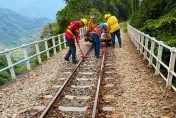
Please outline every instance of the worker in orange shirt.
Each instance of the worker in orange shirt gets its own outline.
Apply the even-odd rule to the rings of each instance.
[[[93,19],[94,21],[94,18],[90,18],[90,20],[88,22],[88,31],[91,31],[94,26]]]
[[[86,36],[90,36],[91,40],[92,39],[94,47],[95,53],[96,58],[100,58],[100,52],[101,42],[100,38],[103,32],[104,33],[107,29],[107,25],[105,24],[101,24],[99,25],[95,25],[92,29],[91,31],[86,33]]]
[[[76,37],[76,41],[79,46],[79,29],[83,26],[87,25],[87,20],[85,19],[81,19],[80,21],[76,20],[73,21],[69,26],[65,33],[65,38],[69,47],[69,49],[67,53],[64,58],[65,60],[69,61],[69,58],[72,54],[72,63],[76,64],[77,62],[78,64],[78,60],[76,58],[76,52],[75,39]]]

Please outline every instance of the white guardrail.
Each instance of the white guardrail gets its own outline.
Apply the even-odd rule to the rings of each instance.
[[[10,72],[12,79],[16,79],[17,78],[16,75],[14,66],[21,63],[25,62],[27,67],[27,70],[31,70],[30,59],[36,57],[37,57],[39,64],[42,62],[41,56],[41,52],[42,53],[46,52],[47,56],[47,58],[50,58],[50,54],[49,52],[52,48],[54,52],[54,54],[55,56],[57,52],[56,49],[58,46],[60,51],[62,50],[62,44],[65,49],[67,45],[66,44],[65,36],[63,35],[66,33],[60,34],[56,36],[51,36],[53,37],[46,38],[43,40],[39,40],[29,44],[24,44],[21,46],[10,49],[6,49],[2,52],[0,52],[0,55],[5,55],[6,57],[6,58],[8,65],[7,67],[1,69],[0,72],[4,71],[8,69],[10,70]],[[21,60],[17,62],[13,63],[12,60],[11,56],[12,54],[10,53],[16,50],[19,50],[17,49],[22,49],[24,53],[24,59]],[[32,46],[33,45],[35,45],[36,53],[36,54],[29,56],[29,52],[26,50]],[[83,27],[85,28],[80,28],[80,39],[83,38],[84,38],[84,33],[87,29],[87,27]],[[45,46],[45,50],[41,51],[40,51],[39,47],[39,43],[40,43],[43,42]],[[52,40],[52,42],[53,46],[49,48],[48,45],[48,41],[49,41]],[[56,44],[56,39],[58,39],[58,44]]]
[[[173,76],[176,77],[176,72],[174,70],[176,58],[176,49],[175,47],[171,47],[166,45],[161,41],[159,41],[155,38],[154,37],[150,37],[148,34],[144,34],[144,33],[139,31],[128,24],[128,34],[130,37],[132,41],[137,48],[140,52],[140,54],[143,54],[144,58],[148,60],[149,64],[153,66],[155,70],[155,74],[157,75],[158,73],[166,82],[166,86],[168,87],[172,87],[176,92],[176,87],[173,86],[172,82]],[[170,60],[167,65],[162,61],[163,47],[165,50],[169,50],[170,54]],[[160,68],[161,64],[167,71],[167,75],[166,77],[161,73]],[[153,57],[156,61],[156,64],[154,64],[153,59]],[[156,56],[156,51],[154,50],[157,50],[157,54]],[[149,44],[150,42],[150,46]]]

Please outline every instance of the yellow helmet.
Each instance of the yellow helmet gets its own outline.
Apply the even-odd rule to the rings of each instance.
[[[105,14],[104,17],[105,20],[107,18],[107,14]]]
[[[83,19],[80,20],[85,24],[83,25],[87,25],[87,20],[83,18]]]
[[[105,14],[104,17],[106,19],[110,17],[112,15],[110,14]]]

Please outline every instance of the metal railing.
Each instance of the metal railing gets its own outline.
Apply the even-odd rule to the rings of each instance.
[[[12,79],[16,79],[17,78],[16,76],[15,69],[14,67],[18,64],[26,62],[27,70],[31,70],[30,58],[31,59],[37,57],[38,62],[39,64],[42,63],[41,54],[46,52],[47,58],[47,59],[50,58],[50,50],[54,49],[53,50],[53,54],[56,55],[57,51],[56,52],[56,48],[59,48],[59,51],[64,50],[62,49],[67,47],[65,37],[64,35],[65,33],[55,36],[51,36],[53,37],[46,38],[43,40],[39,40],[32,43],[26,44],[24,44],[21,46],[10,49],[5,49],[4,51],[0,52],[0,55],[5,55],[8,65],[9,66],[2,68],[1,66],[0,72],[2,72],[8,69],[10,70],[10,72]],[[11,52],[12,52],[19,49],[22,49],[24,53],[23,57],[24,59],[17,61],[14,64],[12,60],[12,56]],[[28,48],[31,48],[32,45],[35,45],[35,48],[36,54],[34,54],[29,56]],[[80,28],[80,39],[84,37],[84,33],[87,29],[87,27],[83,27],[85,28]],[[39,47],[39,43],[42,43],[40,42],[44,43],[45,49],[41,51],[40,51]],[[52,42],[52,47],[49,47],[47,42],[51,40]],[[58,40],[57,43],[56,45],[56,40]]]
[[[176,48],[168,46],[161,41],[159,41],[155,38],[154,37],[150,37],[148,34],[144,34],[144,33],[139,31],[128,24],[128,34],[130,37],[132,41],[137,48],[140,52],[144,57],[144,59],[147,59],[149,63],[149,65],[153,66],[155,70],[155,74],[158,75],[160,75],[166,82],[166,86],[168,87],[172,87],[176,92],[176,87],[174,87],[172,81],[173,77],[176,77],[176,73],[174,69],[175,65],[176,57]],[[170,60],[167,65],[166,62],[162,61],[164,55],[163,54],[163,50],[168,50],[168,51],[170,54]],[[161,66],[167,70],[167,74],[165,75],[160,71]]]

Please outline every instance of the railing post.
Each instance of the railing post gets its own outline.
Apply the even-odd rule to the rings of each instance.
[[[163,43],[161,40],[159,43],[158,56],[157,54],[156,64],[156,68],[155,73],[157,76],[160,72],[160,61],[162,60],[161,56],[162,58],[163,48],[162,42]]]
[[[84,28],[82,28],[82,33],[81,34],[83,40],[84,38],[84,31],[85,33]]]
[[[137,31],[135,29],[134,38],[134,44],[136,48],[137,46]]]
[[[48,46],[47,40],[48,41],[46,38],[44,40],[46,52],[47,54],[47,58],[51,58],[50,57]]]
[[[135,44],[136,32],[137,31],[133,30],[133,38],[134,36],[133,41],[135,47],[136,45]]]
[[[52,36],[52,41],[53,45],[54,55],[56,55],[56,47],[55,42],[55,38],[56,37]]]
[[[58,36],[59,48],[60,52],[62,50],[61,39],[59,34]]]
[[[83,40],[85,37],[84,36],[85,32],[84,28],[85,29],[84,27],[83,29],[83,33],[82,31]]]
[[[31,70],[30,62],[29,62],[27,50],[25,43],[24,45],[23,43],[22,48],[23,46],[24,55],[27,67],[28,70]]]
[[[82,28],[80,28],[79,36],[81,40],[82,38]]]
[[[134,44],[134,29],[132,29],[132,41]]]
[[[129,29],[128,30],[128,35],[130,36],[130,40],[132,40],[132,36],[131,38],[132,34],[132,30],[130,26],[128,24]]]
[[[170,51],[171,53],[169,65],[168,73],[167,80],[166,87],[170,88],[172,85],[172,80],[173,76],[171,72],[172,71],[174,71],[175,62],[176,56],[176,52],[174,52],[176,49],[176,48],[173,47]]]
[[[129,34],[129,24],[127,22],[127,34]]]
[[[140,44],[141,32],[139,30],[137,37],[137,49],[139,52],[140,48]]]
[[[16,79],[16,77],[14,69],[12,62],[11,57],[9,50],[10,49],[5,49],[5,53],[8,64],[8,66],[11,68],[9,68],[11,75],[12,79]]]
[[[134,45],[134,29],[132,29],[131,37],[131,41],[133,42]]]
[[[150,35],[147,35],[146,39],[145,37],[145,42],[144,55],[144,60],[148,59],[147,58],[147,54],[148,44],[148,37]]]
[[[144,33],[142,32],[141,42],[139,43],[141,43],[140,50],[140,54],[143,54],[143,50],[144,42]]]
[[[64,44],[64,48],[66,48],[66,44],[65,33],[63,33]]]
[[[41,60],[40,52],[39,48],[38,41],[36,41],[35,44],[37,56],[39,64],[41,64],[42,61]]]
[[[152,53],[153,55],[155,44],[155,42],[152,37],[151,42],[151,46],[150,53],[149,62],[149,66],[151,66],[153,62],[153,58]]]

